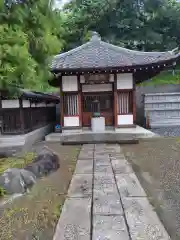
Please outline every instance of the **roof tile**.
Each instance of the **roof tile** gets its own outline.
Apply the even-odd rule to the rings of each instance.
[[[84,44],[65,53],[60,54],[55,56],[50,67],[52,70],[56,69],[60,70],[67,69],[76,69],[95,68],[118,67],[127,66],[131,66],[149,64],[174,58],[178,55],[172,51],[164,52],[143,52],[131,50],[113,45],[105,42],[101,41],[101,39],[95,35],[91,39],[90,41]]]

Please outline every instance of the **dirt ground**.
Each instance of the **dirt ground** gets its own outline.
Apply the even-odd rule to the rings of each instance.
[[[80,148],[79,146],[62,146],[58,143],[45,143],[45,145],[49,147],[59,155],[60,161],[60,168],[55,172],[46,177],[39,179],[29,193],[21,197],[16,199],[11,203],[6,205],[0,212],[0,240],[49,240],[53,238],[54,233],[57,222],[59,218],[60,214],[67,192],[75,167],[78,154],[79,154]],[[37,147],[44,145],[44,143],[40,143]]]
[[[151,203],[155,207],[156,211],[168,232],[172,240],[180,240],[180,138],[167,138],[159,138],[155,139],[141,140],[138,145],[124,145],[122,149],[127,158],[132,165],[142,185],[147,193]]]

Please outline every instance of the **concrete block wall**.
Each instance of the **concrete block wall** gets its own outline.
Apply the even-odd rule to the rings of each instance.
[[[165,84],[167,85],[152,86],[154,85],[140,86],[136,86],[136,113],[137,117],[136,120],[136,124],[143,126],[144,126],[144,117],[145,119],[144,110],[144,94],[149,93],[171,93],[180,92],[180,85],[178,84]]]

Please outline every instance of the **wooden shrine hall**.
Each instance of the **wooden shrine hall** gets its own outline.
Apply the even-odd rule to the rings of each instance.
[[[94,32],[90,41],[82,45],[67,52],[56,55],[53,59],[51,66],[51,71],[54,75],[53,79],[49,81],[50,85],[60,88],[61,100],[61,119],[60,123],[63,129],[72,129],[86,127],[94,127],[95,130],[102,129],[106,126],[111,126],[115,128],[132,127],[136,124],[135,84],[149,79],[156,75],[166,68],[175,66],[180,56],[176,49],[165,52],[144,52],[131,50],[116,46],[106,42],[102,41],[98,34]]]

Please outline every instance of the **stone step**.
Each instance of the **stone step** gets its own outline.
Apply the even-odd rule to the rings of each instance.
[[[92,144],[104,144],[102,143],[109,144],[122,144],[120,145],[127,144],[138,144],[139,142],[139,140],[134,138],[135,139],[129,139],[113,140],[92,140],[94,139],[88,140],[77,140],[79,141],[75,140],[65,140],[60,143],[63,145],[75,145]]]

